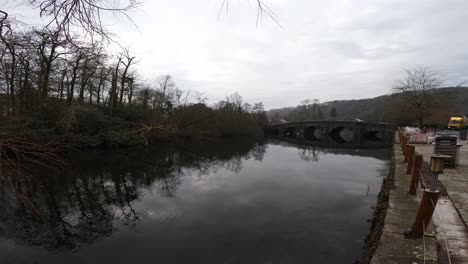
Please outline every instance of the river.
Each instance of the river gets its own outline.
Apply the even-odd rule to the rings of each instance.
[[[76,153],[71,158],[69,167],[60,171],[35,171],[33,176],[19,179],[5,176],[0,181],[0,263],[60,264],[89,263],[352,263],[360,255],[364,240],[369,230],[372,208],[389,167],[390,149],[361,150],[316,148],[271,140],[264,143],[229,141],[191,144],[163,145],[151,150],[141,149],[128,149],[116,151],[91,151]]]

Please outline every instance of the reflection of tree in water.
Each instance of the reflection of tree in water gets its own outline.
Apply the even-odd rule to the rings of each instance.
[[[267,145],[265,144],[257,144],[251,149],[250,154],[254,159],[259,161],[263,161],[263,159],[267,149]]]
[[[77,242],[86,243],[92,242],[97,237],[110,234],[112,230],[112,218],[106,207],[91,185],[86,185],[78,180],[63,189],[58,188],[53,179],[29,180],[20,185],[15,186],[15,193],[10,193],[11,195],[1,197],[1,202],[4,206],[2,215],[0,217],[0,236],[10,238],[33,245],[40,245],[49,248],[70,248],[76,246]],[[9,193],[7,182],[17,181],[10,177],[2,185],[2,193]],[[33,208],[25,206],[25,198],[29,203],[34,204]],[[16,192],[27,194],[26,198]],[[36,188],[36,193],[31,192]]]
[[[109,236],[116,229],[115,224],[120,223],[131,228],[135,227],[139,219],[138,213],[133,208],[133,203],[140,200],[145,189],[157,186],[164,197],[174,197],[181,182],[181,178],[189,171],[193,171],[200,175],[205,175],[222,167],[238,173],[242,168],[242,159],[249,157],[261,160],[265,152],[265,146],[255,145],[251,142],[238,142],[230,141],[189,145],[177,146],[162,146],[155,150],[131,150],[108,152],[100,151],[83,153],[74,160],[72,167],[61,173],[38,170],[33,177],[15,177],[4,172],[0,182],[0,207],[4,211],[0,215],[0,236],[22,243],[57,250],[73,248],[82,244],[91,243],[101,237]]]
[[[300,146],[299,148],[298,146],[299,153],[298,153],[300,158],[306,161],[313,161],[315,162],[320,160],[320,153],[324,153],[323,152],[322,150],[318,150],[318,148],[309,146]]]
[[[260,143],[249,142],[234,140],[230,140],[228,141],[223,141],[221,145],[217,142],[209,144],[190,146],[190,148],[185,148],[180,152],[183,156],[180,161],[185,171],[181,174],[188,174],[193,175],[198,179],[202,179],[211,174],[216,173],[222,168],[238,173],[243,169],[243,159],[248,159],[252,157],[256,160],[262,161],[266,151],[267,145]]]

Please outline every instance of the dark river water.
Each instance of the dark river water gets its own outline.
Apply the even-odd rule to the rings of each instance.
[[[12,178],[4,175],[0,182],[0,263],[62,264],[87,263],[352,263],[359,256],[370,224],[366,221],[372,217],[372,210],[384,176],[389,169],[390,149],[369,150],[320,149],[276,141],[261,143],[229,141],[222,142],[160,146],[152,150],[130,149],[122,151],[95,151],[76,154],[66,171],[34,171],[34,177]]]

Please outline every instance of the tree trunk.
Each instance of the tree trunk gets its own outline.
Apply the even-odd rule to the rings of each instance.
[[[10,104],[11,109],[10,107],[11,114],[15,115],[16,113],[15,91],[15,85],[14,80],[16,72],[16,59],[14,54],[12,54],[11,75],[9,79],[9,84]]]
[[[88,83],[89,87],[89,103],[91,106],[92,102],[93,88],[91,83],[90,82]]]
[[[32,105],[32,101],[27,104],[26,103],[26,102],[30,96],[30,84],[29,80],[30,72],[30,64],[26,60],[24,68],[24,78],[21,90],[20,91],[20,97],[19,95],[20,101],[19,112],[24,114],[26,106],[27,105]]]
[[[121,85],[120,94],[119,103],[122,104],[123,104],[123,98],[124,88],[127,76],[127,73],[130,66],[135,57],[129,58],[128,56],[127,59],[127,63],[123,63],[125,66],[125,68],[121,78]]]
[[[82,104],[83,102],[84,104],[84,91],[86,84],[86,75],[87,67],[89,60],[89,58],[86,58],[83,66],[81,78],[81,82],[79,94],[78,103]]]
[[[83,56],[79,56],[77,59],[73,69],[72,79],[70,84],[69,95],[68,93],[67,104],[70,106],[72,104],[74,96],[74,89],[77,77],[77,73],[80,61],[82,57]]]
[[[115,68],[115,72],[113,73],[111,89],[111,96],[110,100],[111,116],[113,116],[114,115],[115,109],[117,102],[118,98],[117,97],[117,82],[119,67],[121,60],[121,58],[119,58],[119,60]]]
[[[64,84],[65,86],[64,82],[66,75],[67,69],[64,69],[62,73],[62,75],[60,85],[60,95],[59,99],[61,103],[63,101],[64,91]]]
[[[132,101],[133,93],[133,79],[132,79],[129,85],[129,89],[128,100],[128,104],[130,105]]]
[[[52,61],[46,61],[46,68],[44,72],[42,77],[43,79],[41,83],[42,84],[41,97],[43,99],[47,97],[48,95],[48,89],[50,77],[50,74],[52,66]]]

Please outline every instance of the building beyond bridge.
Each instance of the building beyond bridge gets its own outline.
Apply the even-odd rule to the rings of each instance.
[[[373,146],[386,145],[392,145],[395,131],[395,126],[389,123],[385,123],[354,121],[305,121],[301,122],[284,123],[271,125],[265,128],[265,134],[275,136],[292,139],[319,146],[351,148],[363,145]]]

